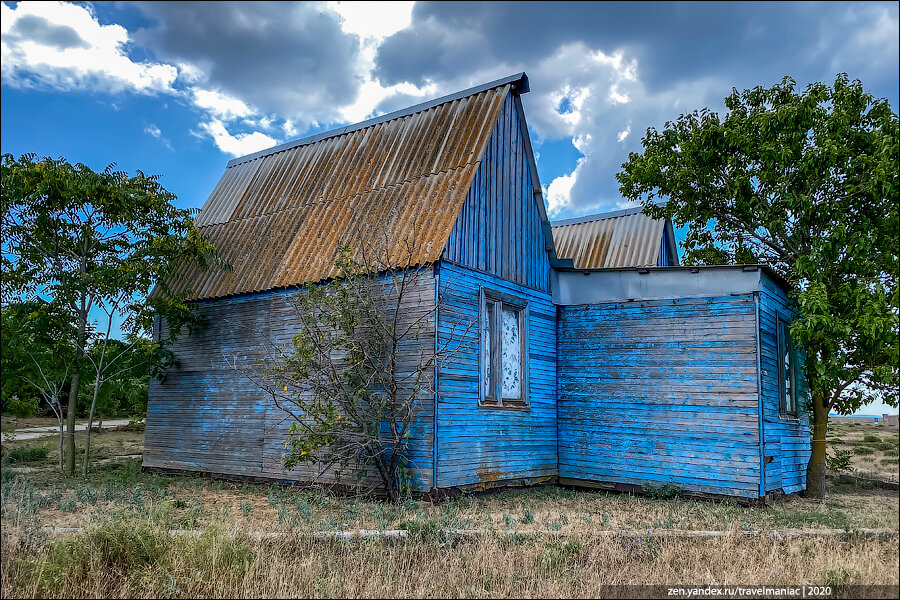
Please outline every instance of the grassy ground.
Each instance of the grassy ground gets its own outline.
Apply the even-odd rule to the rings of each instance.
[[[898,446],[900,446],[900,430],[896,427],[873,425],[838,423],[830,423],[827,435],[829,454],[833,455],[836,451],[850,452],[852,470],[852,474],[862,477],[897,482],[900,477],[900,460],[898,460]]]
[[[898,584],[897,539],[806,539],[744,538],[743,530],[798,528],[900,528],[897,491],[833,484],[824,504],[793,496],[770,506],[742,507],[731,501],[716,503],[677,498],[662,499],[551,487],[512,490],[486,495],[466,496],[437,505],[411,499],[399,505],[336,496],[320,491],[269,485],[235,484],[203,478],[142,473],[138,459],[100,464],[86,479],[61,480],[52,468],[56,458],[48,452],[46,459],[31,462],[32,472],[3,470],[0,592],[5,596],[164,596],[316,596],[428,596],[433,597],[592,596],[598,586],[622,583],[759,584]],[[293,535],[305,532],[406,528],[413,536],[405,540],[317,541]],[[95,436],[96,444],[106,456],[133,454],[141,448],[141,432],[115,431]],[[729,530],[728,537],[712,540],[658,539],[651,535],[657,530]],[[82,534],[48,539],[44,526],[86,528]],[[443,530],[478,529],[487,533],[479,539],[454,539]],[[198,538],[170,537],[170,529],[203,530]],[[253,533],[276,531],[288,534],[276,540],[259,541]],[[34,446],[39,442],[3,443],[5,463],[12,448]]]

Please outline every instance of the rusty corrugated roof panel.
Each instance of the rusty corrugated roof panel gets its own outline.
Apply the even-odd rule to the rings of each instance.
[[[551,223],[554,241],[558,258],[572,258],[575,268],[604,268],[656,266],[663,237],[665,219],[652,219],[641,212],[641,207],[608,213],[599,214]]]
[[[229,166],[197,217],[197,224],[233,268],[229,273],[183,268],[179,280],[171,284],[176,291],[191,289],[191,299],[208,299],[302,284],[332,277],[337,250],[341,243],[363,248],[377,236],[388,241],[396,264],[424,264],[438,260],[465,198],[507,94],[527,91],[527,79],[523,74],[477,88],[353,126],[230,161]],[[411,258],[400,251],[405,239],[415,240]]]

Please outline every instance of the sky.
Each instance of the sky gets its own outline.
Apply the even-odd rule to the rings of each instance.
[[[860,80],[868,91],[898,107],[898,2],[712,3],[373,2],[239,3],[186,2],[4,2],[0,5],[2,34],[0,152],[60,157],[101,170],[113,162],[119,169],[160,175],[163,186],[178,195],[178,206],[200,208],[222,174],[229,159],[391,111],[523,71],[529,75],[531,92],[522,97],[551,220],[625,208],[614,176],[630,152],[638,151],[645,131],[698,108],[724,111],[723,98],[733,90],[772,85],[791,75],[801,89],[815,81],[832,83],[839,72]]]

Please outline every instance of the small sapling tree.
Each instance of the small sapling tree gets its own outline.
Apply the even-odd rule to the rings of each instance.
[[[321,481],[326,474],[342,485],[354,484],[368,494],[380,488],[392,502],[400,499],[408,490],[411,475],[410,452],[411,440],[422,432],[415,419],[424,402],[434,402],[434,376],[437,365],[465,347],[456,341],[438,348],[434,341],[436,315],[442,300],[435,301],[431,266],[414,266],[411,261],[413,244],[407,241],[395,246],[393,256],[382,243],[380,249],[341,247],[335,264],[337,276],[329,282],[307,285],[292,298],[297,330],[290,343],[277,348],[254,372],[275,405],[284,412],[290,424],[282,462],[287,470],[306,463],[314,472],[312,479]],[[464,339],[464,326],[457,324],[461,336],[449,335],[451,340]]]

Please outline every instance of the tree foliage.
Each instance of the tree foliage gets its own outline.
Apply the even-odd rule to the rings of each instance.
[[[74,472],[74,420],[85,357],[92,336],[91,309],[100,308],[109,315],[117,312],[126,315],[123,329],[137,336],[146,335],[155,312],[170,313],[172,323],[190,322],[189,310],[183,296],[172,295],[166,283],[174,279],[177,267],[185,261],[198,262],[201,266],[222,265],[212,245],[195,227],[190,211],[174,207],[175,196],[160,185],[157,177],[138,172],[133,176],[114,170],[114,164],[99,173],[82,164],[71,165],[63,159],[41,158],[26,153],[17,159],[8,153],[2,156],[2,281],[3,303],[43,299],[73,317],[75,354],[71,367],[68,404],[66,470]],[[157,282],[159,292],[148,298],[151,287]]]
[[[623,196],[644,203],[644,211],[653,217],[670,217],[679,226],[687,226],[684,260],[685,264],[767,263],[792,285],[790,295],[799,314],[790,331],[805,351],[804,371],[810,385],[814,438],[808,488],[815,496],[824,494],[824,442],[829,410],[848,413],[878,398],[896,406],[898,378],[898,117],[886,100],[872,98],[859,81],[840,74],[832,86],[816,82],[800,92],[791,77],[770,88],[757,87],[725,97],[726,116],[705,109],[680,116],[661,130],[648,129],[641,153],[632,153],[617,176]],[[653,204],[656,198],[667,200],[664,205]]]

